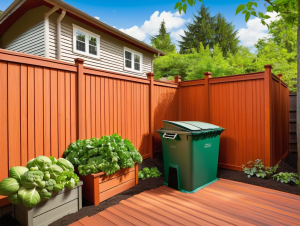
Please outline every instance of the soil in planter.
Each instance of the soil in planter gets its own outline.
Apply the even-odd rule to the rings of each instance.
[[[129,198],[134,195],[138,194],[144,191],[156,188],[163,185],[164,179],[164,174],[159,178],[152,178],[144,180],[139,180],[139,184],[132,188],[101,203],[97,206],[92,205],[88,206],[84,206],[81,210],[76,213],[66,216],[49,225],[51,226],[66,226],[87,216],[91,216],[96,214],[112,206],[118,204],[122,200]],[[293,185],[285,184],[276,181],[264,179],[256,178],[257,177],[248,178],[244,172],[240,172],[231,170],[223,169],[220,168],[218,171],[218,177],[221,178],[247,183],[277,190],[294,194],[300,195],[300,188]],[[281,163],[277,172],[297,172],[297,154],[292,153]],[[161,154],[153,159],[148,159],[144,160],[142,164],[139,165],[139,170],[145,167],[157,167],[159,171],[163,173],[163,160]],[[5,217],[0,218],[0,226],[15,226],[19,224],[15,221],[12,217],[8,216],[3,216]]]

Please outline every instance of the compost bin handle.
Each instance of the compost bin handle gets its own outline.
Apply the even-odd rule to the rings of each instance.
[[[164,133],[163,136],[163,138],[170,139],[175,139],[177,136],[177,134],[168,133]]]

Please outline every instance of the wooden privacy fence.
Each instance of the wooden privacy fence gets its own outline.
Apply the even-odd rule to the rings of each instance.
[[[0,49],[0,145],[1,149],[0,168],[0,180],[8,176],[8,171],[11,166],[24,165],[31,159],[40,155],[62,157],[65,150],[71,142],[81,139],[87,139],[117,133],[133,142],[144,158],[152,157],[154,152],[161,150],[161,140],[156,130],[163,126],[162,120],[194,120],[208,122],[227,128],[221,137],[220,155],[219,162],[222,167],[240,170],[243,163],[260,157],[269,165],[273,165],[282,159],[288,150],[288,88],[279,78],[271,74],[271,68],[267,67],[265,72],[217,78],[210,78],[210,73],[206,74],[205,79],[185,82],[181,82],[178,75],[175,83],[155,81],[153,72],[147,74],[148,78],[142,78],[85,67],[82,59],[76,59],[74,64]]]
[[[251,160],[262,159],[267,166],[273,166],[283,159],[289,153],[289,95],[288,86],[281,79],[282,75],[276,76],[271,73],[271,65],[266,65],[264,72],[214,78],[211,78],[211,73],[205,73],[205,79],[185,82],[180,82],[180,120],[186,120],[203,121],[218,125],[226,129],[221,136],[219,162],[219,166],[230,169],[241,170],[241,166]]]

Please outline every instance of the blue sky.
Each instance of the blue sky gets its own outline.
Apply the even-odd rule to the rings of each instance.
[[[175,14],[174,5],[179,0],[133,0],[129,1],[119,0],[110,1],[85,0],[64,0],[68,3],[92,16],[101,18],[100,20],[125,32],[149,44],[149,35],[153,35],[157,32],[160,22],[164,18],[168,29],[174,42],[180,38],[179,34],[182,34],[185,27],[185,23],[189,22],[192,16],[201,5],[201,3],[197,2],[196,7],[191,8],[189,7],[186,15],[181,15]],[[260,25],[258,20],[253,18],[246,25],[243,14],[235,16],[235,11],[238,5],[247,2],[247,0],[232,0],[228,1],[220,0],[203,0],[206,6],[210,6],[211,14],[213,15],[220,13],[240,31],[240,43],[251,47],[255,43],[257,39],[265,36],[267,31],[266,28]],[[0,0],[0,10],[5,10],[14,0]],[[265,12],[263,4],[259,4],[260,11]]]

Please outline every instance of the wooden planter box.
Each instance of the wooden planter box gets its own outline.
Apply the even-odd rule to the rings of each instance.
[[[71,213],[74,213],[78,211],[82,208],[82,186],[83,182],[80,181],[78,185],[71,190],[65,189],[61,191],[56,195],[52,197],[48,200],[40,203],[31,209],[29,210],[22,205],[13,205],[13,215],[15,219],[19,221],[22,226],[46,226],[60,218]]]
[[[83,183],[83,198],[87,201],[94,204],[95,206],[103,201],[124,191],[138,184],[138,164],[134,164],[136,165],[132,168],[121,169],[117,172],[113,174],[108,176],[103,172],[95,174],[91,174],[87,176],[79,176]]]

